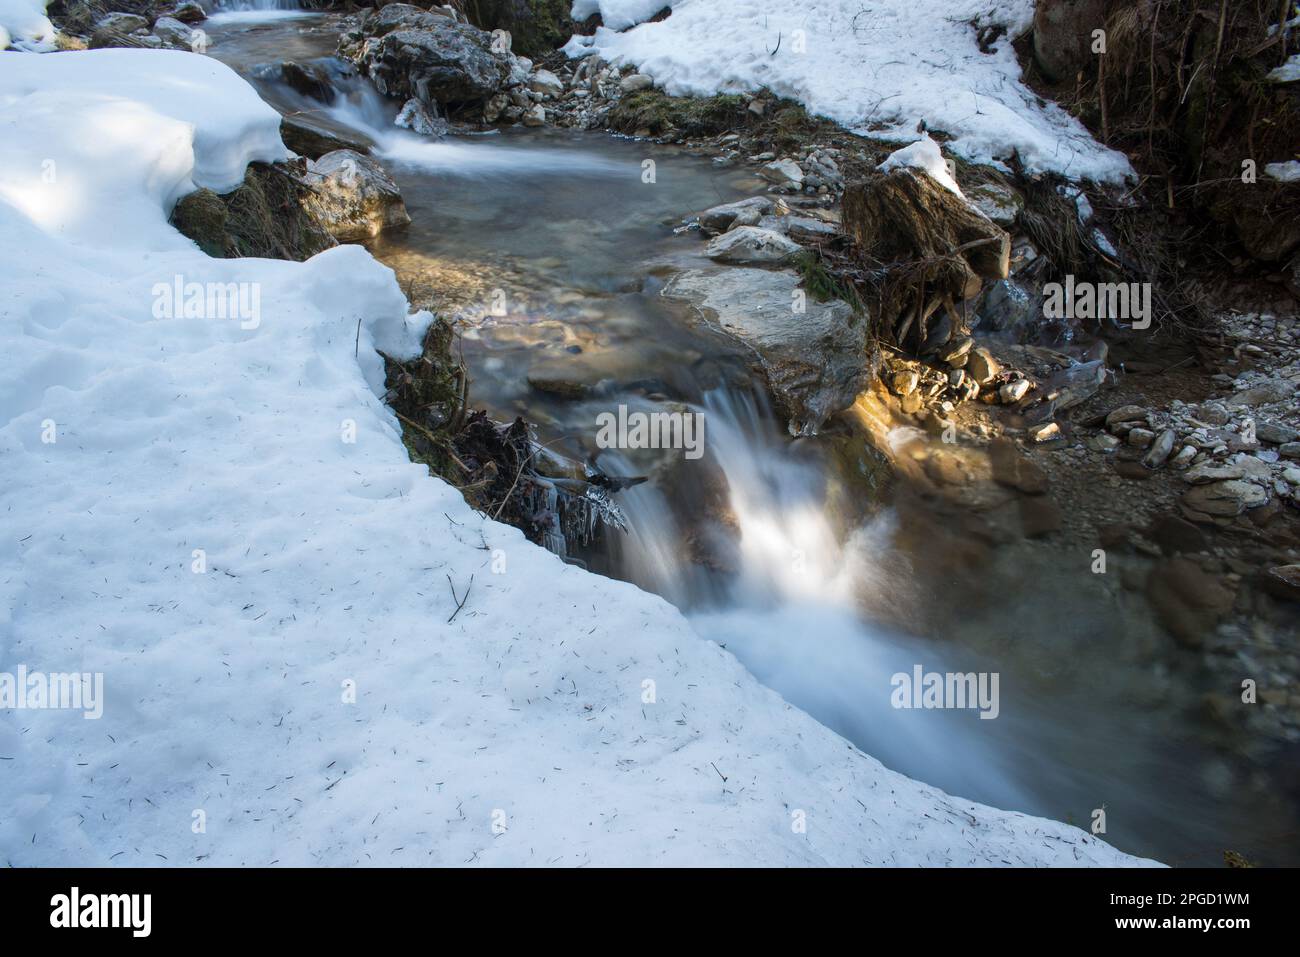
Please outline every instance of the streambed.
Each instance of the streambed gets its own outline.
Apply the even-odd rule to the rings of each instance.
[[[1295,811],[1264,768],[1205,746],[1198,724],[1200,687],[1151,666],[1135,652],[1155,625],[1117,608],[1085,568],[1030,567],[1022,590],[1002,590],[997,569],[928,580],[915,574],[917,552],[958,546],[931,534],[921,543],[899,514],[866,501],[853,522],[827,504],[833,492],[870,495],[840,463],[835,436],[793,440],[775,415],[745,353],[657,295],[673,271],[706,265],[698,236],[674,229],[688,213],[762,192],[764,185],[744,167],[722,168],[685,150],[591,133],[513,129],[432,141],[390,126],[398,104],[386,103],[358,77],[341,100],[324,108],[267,78],[263,64],[328,56],[334,48],[334,17],[246,16],[208,21],[213,54],[252,78],[267,99],[284,112],[311,111],[324,123],[364,132],[401,188],[412,224],[380,235],[370,246],[417,300],[459,318],[473,404],[504,420],[521,414],[539,427],[539,438],[614,475],[647,475],[651,480],[618,495],[631,527],[604,547],[578,557],[594,571],[627,579],[664,596],[689,615],[700,633],[730,648],[762,681],[893,768],[964,797],[1088,826],[1096,809],[1106,809],[1107,840],[1124,850],[1178,864],[1218,864],[1226,847],[1270,863],[1298,863]],[[698,469],[678,452],[598,449],[597,416],[622,407],[638,410],[688,409],[704,415],[708,454]],[[895,708],[893,675],[923,671],[998,674],[999,718],[983,721],[977,709]],[[967,612],[933,614],[936,596],[963,595]],[[654,160],[654,182],[644,181],[645,160]],[[1004,552],[1000,564],[1025,560]]]

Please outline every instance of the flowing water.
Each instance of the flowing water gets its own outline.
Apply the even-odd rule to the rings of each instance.
[[[278,8],[208,21],[213,54],[249,77],[273,106],[329,127],[364,132],[400,186],[413,223],[377,237],[371,251],[395,270],[413,298],[460,319],[474,403],[504,420],[521,414],[539,427],[539,439],[612,475],[650,478],[617,496],[630,528],[573,559],[657,592],[687,612],[698,632],[726,646],[763,682],[891,767],[963,797],[1089,826],[1094,808],[1106,808],[1108,841],[1125,850],[1177,864],[1218,864],[1226,847],[1270,863],[1297,863],[1295,806],[1256,762],[1205,746],[1192,718],[1199,690],[1132,652],[1152,624],[1106,607],[1091,575],[1034,569],[1032,588],[1004,592],[976,581],[918,580],[897,518],[871,501],[869,485],[844,467],[833,437],[792,440],[772,414],[744,354],[657,296],[667,273],[704,263],[698,236],[673,231],[685,214],[761,192],[764,186],[743,168],[723,169],[681,150],[595,134],[512,130],[431,140],[392,126],[397,107],[335,62],[337,100],[325,105],[288,90],[266,64],[330,56],[337,32],[333,17],[288,17]],[[621,406],[631,411],[694,411],[705,417],[705,455],[694,462],[677,452],[601,449],[594,440],[599,416]],[[999,675],[998,719],[983,721],[975,710],[899,710],[891,705],[891,675],[927,671],[990,672]],[[964,589],[978,599],[970,612],[937,619],[923,615],[944,592]],[[940,640],[917,636],[907,622],[925,619]],[[654,160],[654,182],[644,181],[645,160]]]

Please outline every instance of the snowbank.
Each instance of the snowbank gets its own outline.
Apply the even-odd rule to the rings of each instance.
[[[459,493],[409,462],[383,392],[379,349],[411,355],[429,316],[410,314],[392,273],[355,245],[332,249],[305,263],[210,259],[165,225],[166,202],[186,183],[234,183],[240,163],[272,155],[266,110],[234,74],[197,55],[116,50],[0,57],[0,98],[6,116],[0,170],[0,510],[6,517],[0,560],[0,670],[103,673],[103,717],[93,721],[72,710],[0,710],[0,863],[108,865],[601,864],[1129,864],[1140,863],[1073,827],[969,804],[891,772],[757,683],[727,651],[696,636],[674,608],[632,586],[588,575],[468,509]],[[175,280],[256,291],[257,322],[189,316],[169,298]],[[46,158],[56,160],[56,178],[39,202],[26,194]]]
[[[918,120],[953,136],[952,150],[977,163],[1006,160],[1015,149],[1027,168],[1100,181],[1121,181],[1132,172],[1124,155],[1098,145],[1083,126],[1053,103],[1045,104],[1019,81],[1021,72],[1010,40],[1032,24],[1033,0],[881,0],[873,4],[849,0],[683,0],[645,3],[636,0],[577,0],[575,14],[598,5],[608,18],[592,37],[575,36],[565,48],[572,57],[595,51],[609,61],[634,64],[672,95],[703,95],[770,88],[851,129],[891,139],[915,140]],[[667,4],[674,10],[667,19],[618,33],[616,23],[648,17]],[[987,53],[981,51],[973,24],[1007,28]]]
[[[45,13],[48,0],[0,0],[0,52],[12,46],[19,49],[47,49],[52,43],[56,31]]]

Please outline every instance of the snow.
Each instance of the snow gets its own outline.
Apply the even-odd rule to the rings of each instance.
[[[958,196],[965,198],[959,186],[953,177],[937,143],[926,134],[917,141],[892,153],[877,168],[884,173],[894,169],[909,167],[922,169],[940,184]]]
[[[604,26],[612,30],[622,30],[649,19],[664,8],[673,5],[667,0],[574,0],[571,10],[571,15],[574,20],[580,23],[595,13],[600,13]]]
[[[1281,84],[1287,84],[1300,81],[1300,54],[1294,54],[1285,61],[1282,65],[1271,70],[1265,77],[1266,81]]]
[[[634,65],[672,96],[752,91],[765,87],[851,129],[890,140],[914,141],[919,120],[952,136],[951,149],[969,161],[1003,163],[1017,150],[1026,168],[1101,182],[1120,182],[1133,174],[1126,157],[1097,143],[1078,121],[1025,88],[1011,40],[1031,27],[1033,0],[878,0],[870,5],[852,0],[674,0],[670,17],[622,32],[604,26],[591,37],[574,36],[564,50],[572,57],[596,52],[609,62]],[[973,23],[1005,26],[1008,32],[986,53],[980,51]],[[600,0],[600,7],[622,12],[637,7]],[[575,8],[592,6],[592,0],[579,0]]]
[[[1264,171],[1266,175],[1283,182],[1295,182],[1300,181],[1300,161],[1292,160],[1292,161],[1273,163],[1266,165]]]
[[[1142,865],[1075,827],[968,803],[891,772],[757,682],[726,650],[697,636],[674,607],[630,585],[589,575],[471,510],[457,491],[409,461],[383,394],[381,350],[412,356],[430,316],[410,313],[393,274],[357,246],[336,247],[305,262],[211,259],[165,224],[169,201],[187,185],[232,185],[242,163],[280,153],[268,140],[269,112],[235,74],[197,54],[133,50],[0,55],[0,351],[0,514],[0,669],[103,673],[105,702],[98,721],[63,709],[0,711],[0,864],[15,865],[770,864]],[[157,295],[175,281],[253,284],[259,321],[157,315]],[[42,192],[32,177],[52,158],[56,176]]]
[[[32,50],[49,48],[55,33],[54,27],[45,14],[47,0],[0,0],[0,51],[8,49],[12,44],[14,48]]]

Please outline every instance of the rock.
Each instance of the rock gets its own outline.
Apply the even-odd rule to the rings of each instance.
[[[522,122],[524,126],[537,128],[546,124],[546,112],[543,106],[539,103],[534,105],[525,111],[522,118]]]
[[[1128,433],[1126,440],[1128,445],[1136,448],[1145,449],[1152,445],[1156,434],[1152,431],[1141,427],[1131,429]]]
[[[421,135],[439,137],[446,135],[449,129],[449,125],[446,121],[431,115],[427,107],[417,99],[413,98],[407,100],[397,115],[394,122],[399,127],[408,129]]]
[[[1278,453],[1284,458],[1295,460],[1300,460],[1300,441],[1295,442],[1289,442],[1282,445],[1278,448]]]
[[[1147,537],[1159,547],[1166,555],[1186,552],[1193,553],[1205,551],[1208,546],[1206,535],[1195,525],[1172,514],[1164,514],[1153,519],[1147,531]]]
[[[973,346],[973,339],[968,336],[961,336],[944,346],[938,353],[941,362],[951,364],[956,360],[966,356]]]
[[[408,224],[411,220],[406,210],[398,187],[380,163],[372,157],[349,150],[337,150],[309,163],[306,181],[313,190],[306,204],[331,234],[340,241],[357,241],[371,238],[385,228]]]
[[[1176,470],[1183,470],[1188,468],[1197,454],[1197,449],[1190,445],[1184,447],[1177,453],[1169,464],[1170,468]]]
[[[1284,401],[1294,397],[1296,390],[1295,386],[1285,380],[1275,379],[1247,389],[1234,395],[1227,400],[1228,406],[1241,406],[1250,407]]]
[[[774,230],[804,242],[825,242],[839,234],[836,225],[808,217],[790,215],[792,216],[764,216],[755,223],[761,227]]]
[[[1042,388],[1045,393],[1057,392],[1056,411],[1065,411],[1081,403],[1095,394],[1105,381],[1106,371],[1104,362],[1099,359],[1087,362],[1073,363],[1068,367],[1057,372],[1044,382]]]
[[[88,45],[90,49],[128,46],[141,47],[149,45],[136,34],[141,31],[148,31],[150,21],[143,16],[129,13],[114,12],[106,15],[96,23]]]
[[[1054,421],[1047,421],[1030,426],[1027,430],[1028,437],[1036,443],[1042,443],[1061,438],[1061,431],[1059,425]]]
[[[1233,607],[1234,593],[1222,580],[1203,571],[1195,562],[1183,557],[1168,558],[1151,569],[1147,581],[1147,596],[1160,622],[1178,642],[1190,648],[1201,648],[1220,620]]]
[[[333,76],[324,64],[318,61],[302,63],[294,60],[286,60],[279,64],[278,70],[281,81],[301,95],[329,104],[335,96]]]
[[[757,171],[759,176],[779,186],[797,189],[802,188],[804,175],[802,170],[794,160],[782,159],[766,163]]]
[[[1018,191],[1006,184],[991,181],[974,185],[964,190],[967,200],[992,221],[998,225],[1009,230],[1013,227],[1024,204],[1024,198]]]
[[[900,403],[900,407],[903,412],[910,415],[915,414],[922,408],[923,401],[920,393],[914,391],[902,396]]]
[[[1292,602],[1300,602],[1300,564],[1287,565],[1268,568],[1261,577],[1261,585],[1267,592],[1275,597]]]
[[[801,252],[802,247],[779,233],[751,226],[743,226],[712,239],[706,246],[705,255],[717,261],[741,264],[766,263],[782,263]]]
[[[173,208],[170,221],[184,235],[196,242],[208,255],[221,258],[249,257],[303,260],[337,244],[306,206],[308,191],[300,179],[306,173],[306,161],[299,159],[286,164],[249,163],[242,186],[224,196],[203,188],[182,197]]]
[[[1088,446],[1098,452],[1107,453],[1112,452],[1119,447],[1121,443],[1119,439],[1114,436],[1104,432],[1088,437],[1087,442]]]
[[[528,84],[529,89],[545,96],[558,97],[564,93],[564,85],[560,78],[550,71],[543,69],[538,69],[530,78]]]
[[[999,391],[999,399],[1006,404],[1012,404],[1018,402],[1028,393],[1030,386],[1029,380],[1021,378],[1002,385]]]
[[[280,128],[282,140],[291,151],[310,159],[316,159],[325,154],[340,149],[350,149],[360,153],[368,153],[375,144],[356,131],[345,132],[326,128],[307,115],[294,115],[282,117]]]
[[[753,197],[740,201],[713,207],[699,214],[698,220],[703,231],[713,234],[725,232],[742,212],[753,210],[761,216],[770,213],[775,207],[774,201],[767,197]]]
[[[546,377],[528,376],[527,380],[530,387],[539,392],[568,401],[577,401],[587,398],[591,391],[591,387],[587,384],[570,380]]]
[[[971,349],[965,370],[980,387],[987,386],[1001,374],[1001,366],[988,349],[981,347]]]
[[[1166,429],[1159,434],[1151,445],[1149,450],[1142,460],[1145,466],[1152,469],[1160,468],[1165,463],[1172,451],[1176,436],[1175,432],[1171,429]]]
[[[172,14],[175,19],[187,24],[199,23],[206,19],[206,13],[200,4],[187,0],[176,7]]]
[[[196,41],[201,37],[206,42],[206,34],[174,18],[168,17],[161,17],[153,24],[153,33],[157,36],[169,47],[176,49],[191,49],[196,45]]]
[[[1111,459],[1111,465],[1116,474],[1124,478],[1132,480],[1148,480],[1153,473],[1139,462],[1133,459],[1116,456]]]
[[[340,41],[340,53],[355,61],[373,81],[381,93],[403,100],[413,97],[428,105],[481,103],[501,90],[511,71],[510,55],[493,51],[491,34],[439,12],[427,11],[408,4],[394,2],[364,17],[359,28],[360,42]]]
[[[1033,25],[1033,50],[1035,62],[1051,82],[1070,81],[1091,62],[1092,31],[1106,25],[1107,6],[1105,0],[1038,0],[1035,6]]]
[[[759,226],[766,220],[774,219],[771,217],[762,217],[756,208],[747,208],[740,211],[727,229],[728,232],[734,229],[744,226]]]
[[[919,376],[916,370],[910,369],[903,369],[895,373],[892,379],[892,385],[894,392],[900,396],[906,396],[916,391],[919,381]]]
[[[1253,483],[1237,480],[1228,480],[1204,485],[1193,486],[1184,495],[1181,503],[1185,514],[1194,520],[1205,522],[1220,518],[1229,518],[1237,516],[1250,509],[1259,507],[1267,503],[1269,496],[1265,489]]]
[[[989,453],[993,480],[999,484],[1033,495],[1040,495],[1048,490],[1048,480],[1046,475],[1038,466],[1022,453],[1013,441],[999,437],[990,442]]]
[[[936,451],[927,457],[924,463],[924,469],[927,475],[938,484],[956,486],[967,484],[970,479],[959,457],[953,454],[941,451]]]
[[[510,98],[505,93],[498,93],[489,98],[484,106],[483,115],[484,122],[489,124],[497,122],[510,104]]]
[[[1118,424],[1134,422],[1148,422],[1149,413],[1145,408],[1135,405],[1126,405],[1109,412],[1104,420],[1107,427]]]
[[[633,93],[642,90],[651,88],[654,84],[653,78],[646,74],[634,73],[622,78],[619,82],[620,90],[625,94]]]
[[[475,25],[496,34],[505,33],[510,38],[507,48],[529,56],[543,57],[552,54],[575,34],[577,26],[570,17],[572,4],[569,0],[474,0],[473,4],[464,4],[465,10]]]
[[[1239,463],[1230,464],[1211,460],[1191,468],[1183,477],[1185,481],[1191,484],[1206,484],[1223,481],[1241,479],[1246,476],[1245,467]]]
[[[864,360],[868,323],[840,299],[821,303],[809,296],[804,313],[793,313],[791,304],[800,279],[794,272],[747,268],[690,269],[672,276],[660,294],[667,299],[689,303],[697,317],[712,329],[721,331],[753,353],[793,434],[813,434],[828,417],[852,405],[871,373]]]
[[[1010,333],[1017,338],[1031,329],[1038,315],[1038,300],[1036,295],[1016,280],[1008,279],[989,283],[977,311],[980,318],[980,328],[992,331]]]
[[[1300,430],[1284,423],[1270,422],[1261,422],[1256,425],[1256,435],[1262,441],[1280,445],[1288,443],[1293,443],[1300,439]]]

